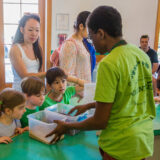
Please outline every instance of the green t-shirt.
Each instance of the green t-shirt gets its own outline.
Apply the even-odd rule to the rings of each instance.
[[[67,88],[64,94],[63,93],[63,97],[62,101],[58,102],[53,100],[49,97],[48,96],[50,92],[45,96],[45,99],[42,105],[41,107],[40,105],[40,110],[44,110],[46,107],[59,103],[69,104],[70,102],[71,97],[75,95],[76,91],[75,90],[75,86],[69,86],[71,87],[67,87]]]
[[[25,112],[20,120],[22,127],[23,128],[27,126],[28,126],[28,120],[27,115],[34,113],[39,111],[39,107],[37,106],[36,108],[32,110],[32,109],[25,108],[26,110],[26,112]]]
[[[110,54],[103,59],[100,63],[98,67],[97,84],[96,82],[95,100],[99,102],[113,103],[112,109],[110,115],[106,128],[102,132],[99,138],[99,146],[107,153],[116,159],[121,160],[139,160],[147,157],[152,155],[153,151],[153,126],[152,121],[155,116],[155,106],[153,98],[152,79],[151,68],[151,64],[149,58],[143,51],[136,47],[130,44],[120,46],[113,49]]]

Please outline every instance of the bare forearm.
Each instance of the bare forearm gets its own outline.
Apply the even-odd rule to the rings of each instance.
[[[96,103],[94,102],[92,103],[90,103],[86,104],[86,106],[88,110],[96,107]]]
[[[108,121],[109,117],[110,109],[112,105],[110,103],[110,105],[107,109],[108,110],[109,108],[109,111],[108,111],[103,110],[104,107],[103,106],[95,108],[97,107],[95,106],[97,106],[97,102],[93,102],[93,103],[86,104],[86,109],[96,108],[96,112],[95,110],[95,114],[91,117],[81,122],[71,123],[66,123],[66,128],[71,129],[86,130],[94,130],[105,129],[106,126]],[[100,108],[102,108],[102,110],[101,112],[105,111],[103,112],[105,113],[100,114],[102,113],[97,113],[101,110]],[[105,116],[104,118],[102,117]],[[105,108],[106,110],[106,106]]]
[[[97,130],[104,129],[104,127],[101,123],[100,124],[98,120],[95,120],[97,119],[93,116],[94,117],[91,117],[81,122],[70,123],[66,123],[65,126],[67,128],[70,130],[70,129],[85,130]]]
[[[98,130],[105,129],[107,126],[109,118],[110,113],[112,106],[113,103],[95,102],[96,103],[92,103],[82,106],[77,106],[71,111],[73,111],[78,108],[85,107],[83,108],[82,108],[80,112],[83,113],[88,109],[96,107],[96,108],[95,112],[93,116],[83,121],[79,122],[73,122],[75,123],[61,121],[57,120],[55,120],[55,123],[57,123],[57,127],[50,133],[47,136],[47,137],[53,135],[53,134],[57,134],[58,136],[63,134],[67,132],[67,131],[72,129],[85,130]],[[53,139],[52,141],[56,140],[57,139]]]
[[[153,63],[152,70],[152,74],[156,72],[158,68],[158,63]]]
[[[83,87],[84,87],[84,85],[85,81],[74,76],[68,76],[67,79],[67,81],[75,83]]]
[[[46,74],[46,72],[40,72],[36,73],[28,73],[23,75],[22,78],[31,76],[35,76],[40,78],[44,78]]]

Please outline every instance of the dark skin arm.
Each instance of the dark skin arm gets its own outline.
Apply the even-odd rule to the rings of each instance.
[[[92,108],[95,108],[96,107],[96,103],[94,102],[92,103],[91,103],[83,105],[79,105],[71,109],[68,114],[70,114],[76,110],[77,110],[76,114],[74,115],[76,116],[83,113]]]
[[[58,120],[53,121],[56,123],[57,123],[57,127],[50,133],[45,137],[47,137],[52,135],[55,134],[55,136],[50,143],[59,141],[61,136],[62,135],[67,132],[67,131],[71,129],[86,130],[97,130],[104,129],[106,128],[110,113],[112,107],[112,103],[108,103],[96,102],[95,105],[96,108],[95,113],[93,116],[85,120],[84,121],[71,123]]]

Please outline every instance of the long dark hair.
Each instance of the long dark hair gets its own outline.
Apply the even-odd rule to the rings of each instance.
[[[21,26],[22,27],[24,28],[26,23],[29,19],[33,19],[39,22],[40,24],[40,17],[38,15],[34,14],[27,14],[25,15],[20,19],[18,27],[15,35],[13,40],[13,44],[20,43],[24,43],[24,37],[20,30]],[[35,58],[39,60],[39,65],[40,63],[39,67],[39,71],[41,69],[42,65],[42,49],[39,44],[39,37],[37,40],[33,45],[33,47]]]
[[[90,14],[90,12],[88,11],[83,11],[79,13],[75,22],[74,21],[74,26],[73,26],[76,31],[79,31],[79,25],[82,24],[83,24],[84,27],[86,27],[86,21],[88,17]]]

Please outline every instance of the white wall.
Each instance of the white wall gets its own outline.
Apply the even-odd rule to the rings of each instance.
[[[154,45],[155,30],[156,22],[157,10],[158,0],[52,0],[52,49],[55,49],[57,46],[57,34],[60,33],[66,33],[69,35],[74,32],[73,31],[73,25],[78,13],[85,10],[91,11],[95,8],[100,5],[109,5],[114,7],[121,13],[123,25],[123,36],[127,41],[136,45],[139,46],[139,39],[142,34],[148,34],[150,37],[150,46],[153,47]],[[69,14],[69,30],[67,31],[56,31],[56,14],[59,13]]]

